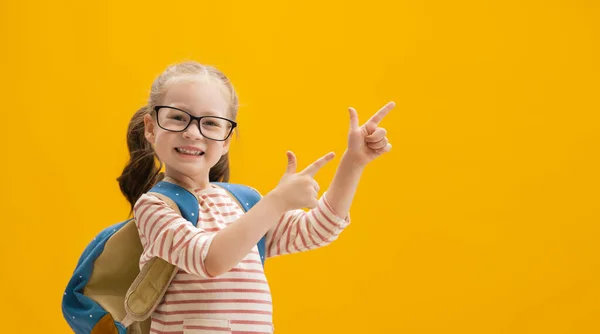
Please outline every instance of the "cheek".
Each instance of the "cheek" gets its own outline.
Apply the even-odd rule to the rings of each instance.
[[[159,153],[165,153],[169,151],[172,143],[174,139],[173,137],[173,133],[161,131],[157,131],[155,134],[154,147],[156,152]]]
[[[224,143],[220,142],[211,141],[209,145],[207,145],[207,150],[211,152],[211,154],[218,155],[220,156],[223,152],[224,149],[223,144]]]

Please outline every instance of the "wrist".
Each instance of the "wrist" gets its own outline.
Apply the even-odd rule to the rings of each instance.
[[[343,166],[351,168],[353,170],[361,172],[363,171],[367,164],[363,160],[359,155],[356,155],[346,150],[342,156],[340,162],[340,167]]]
[[[268,193],[263,197],[263,201],[267,203],[269,207],[273,209],[278,216],[280,216],[284,214],[288,210],[286,202],[282,196],[281,197],[275,188],[274,190]]]

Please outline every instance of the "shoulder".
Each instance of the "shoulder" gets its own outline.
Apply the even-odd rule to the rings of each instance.
[[[169,205],[161,199],[153,194],[150,194],[146,193],[148,194],[143,194],[136,202],[134,206],[134,213],[140,213],[140,210],[145,210],[150,207],[169,207]]]

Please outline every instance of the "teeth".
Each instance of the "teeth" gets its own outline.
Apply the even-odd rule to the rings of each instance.
[[[193,150],[188,150],[180,148],[176,148],[177,151],[181,153],[192,155],[198,155],[198,156],[202,154],[204,152]]]

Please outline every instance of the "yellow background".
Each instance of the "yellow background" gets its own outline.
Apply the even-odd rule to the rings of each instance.
[[[354,222],[335,243],[321,250],[268,260],[267,271],[274,297],[274,317],[277,333],[600,333],[599,169],[600,119],[598,115],[600,18],[598,2],[590,0],[508,1],[371,1],[352,4],[340,1],[265,2],[237,1],[96,2],[68,1],[39,2],[8,0],[0,2],[1,51],[0,110],[3,185],[1,193],[0,270],[2,333],[69,333],[60,308],[63,291],[81,251],[100,229],[127,218],[128,208],[115,180],[127,160],[125,134],[129,117],[145,102],[152,80],[169,64],[190,58],[219,67],[234,81],[242,103],[239,113],[240,133],[232,146],[232,182],[250,184],[265,193],[276,185],[286,166],[285,150],[295,151],[301,168],[331,149],[341,155],[345,147],[349,105],[357,109],[362,122],[390,99],[399,105],[383,122],[394,150],[370,165],[363,176],[351,213]],[[338,159],[316,175],[323,189],[329,185]]]

